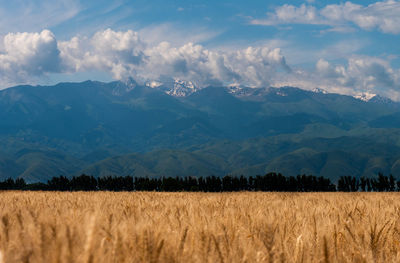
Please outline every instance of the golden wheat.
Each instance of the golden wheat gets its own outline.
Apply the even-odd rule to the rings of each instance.
[[[91,192],[61,193],[43,192],[0,192],[0,262],[188,262],[400,262],[400,195],[395,193],[245,193],[155,193],[137,192],[131,193]]]

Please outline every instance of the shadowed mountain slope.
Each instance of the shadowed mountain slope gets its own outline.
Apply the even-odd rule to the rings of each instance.
[[[19,86],[0,91],[0,179],[22,177],[29,181],[44,181],[53,176],[87,173],[97,176],[118,175],[152,176],[223,175],[228,173],[252,175],[275,171],[291,175],[306,173],[325,176],[335,179],[342,175],[369,176],[380,171],[395,174],[400,172],[400,126],[399,122],[400,108],[398,103],[382,98],[374,98],[367,102],[348,96],[308,91],[290,87],[253,89],[247,88],[236,89],[221,87],[211,87],[193,90],[188,96],[175,97],[166,93],[162,88],[152,88],[140,85],[131,80],[125,83],[119,82],[104,83],[91,81],[79,83],[63,83],[53,86]]]

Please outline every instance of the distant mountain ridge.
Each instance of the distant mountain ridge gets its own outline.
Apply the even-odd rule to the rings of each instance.
[[[201,89],[192,82],[179,79],[175,78],[176,79],[169,79],[162,82],[154,81],[148,82],[144,85],[153,88],[158,89],[164,92],[169,95],[177,97],[184,97],[189,96]],[[281,88],[268,87],[264,87],[253,88],[237,85],[231,85],[226,87],[228,92],[236,96],[245,96],[252,95],[256,93],[260,94],[261,93],[275,92],[278,93]],[[385,103],[396,103],[389,98],[368,92],[364,92],[352,97],[367,102],[369,101]],[[329,94],[326,90],[319,88],[315,88],[309,91],[316,93]],[[123,82],[127,85],[131,85],[132,81],[136,85],[138,84],[131,78],[129,78]],[[280,94],[284,97],[284,92]],[[289,88],[287,87],[281,87],[284,88]]]
[[[378,171],[399,173],[400,145],[400,104],[385,98],[375,96],[366,101],[343,95],[327,93],[322,90],[309,91],[291,87],[274,88],[218,87],[196,88],[195,84],[175,79],[170,82],[141,85],[132,79],[107,83],[88,81],[80,83],[61,83],[54,86],[18,86],[0,91],[0,178],[22,177],[30,181],[46,180],[57,175],[74,175],[85,172],[98,176],[134,173],[138,176],[222,175],[228,173],[251,175],[271,170],[289,173],[311,173],[332,178],[351,173],[357,176],[369,176]],[[320,142],[324,139],[331,140],[329,144]],[[347,146],[353,144],[354,150]]]

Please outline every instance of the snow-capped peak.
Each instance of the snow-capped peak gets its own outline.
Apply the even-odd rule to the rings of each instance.
[[[320,93],[325,94],[329,93],[325,90],[320,88],[314,88],[312,91],[315,93]]]
[[[197,91],[197,90],[194,84],[190,81],[186,81],[178,79],[175,78],[173,89],[166,91],[167,94],[178,97],[184,97],[190,95],[195,92]]]
[[[228,86],[227,87],[227,91],[232,94],[234,94],[241,95],[239,94],[243,93],[243,87],[242,87],[238,85],[230,85]]]
[[[169,79],[161,81],[151,81],[146,83],[146,86],[159,89],[166,93],[166,94],[177,97],[183,97],[188,96],[196,92],[198,89],[194,84],[193,82],[183,80],[176,78],[173,79]]]
[[[149,81],[151,82],[147,82],[145,85],[148,87],[152,88],[156,88],[162,85],[163,83],[156,81]]]
[[[366,92],[362,92],[364,93],[360,93],[354,96],[354,98],[367,102],[369,101],[377,95],[372,93]]]

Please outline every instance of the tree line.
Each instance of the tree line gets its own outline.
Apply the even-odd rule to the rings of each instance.
[[[339,178],[337,184],[333,184],[328,178],[312,176],[313,175],[302,175],[286,177],[279,173],[269,173],[262,176],[232,176],[228,175],[223,177],[210,176],[206,177],[165,177],[157,178],[137,177],[127,176],[123,177],[113,176],[96,178],[85,174],[70,178],[64,176],[54,177],[45,183],[39,183],[27,184],[24,179],[20,178],[14,180],[10,178],[0,182],[0,190],[31,190],[54,191],[145,191],[176,192],[180,191],[203,192],[223,192],[246,191],[265,191],[288,192],[332,192],[336,191],[347,192],[356,192],[360,191],[367,192],[381,192],[400,191],[400,180],[396,180],[392,175],[386,176],[380,173],[376,178],[358,178],[351,176],[343,176]]]

